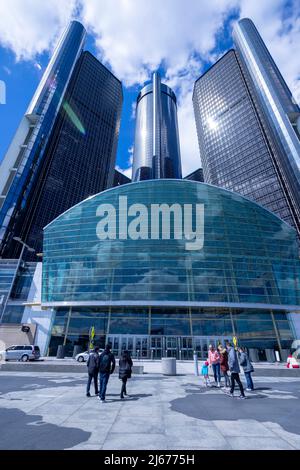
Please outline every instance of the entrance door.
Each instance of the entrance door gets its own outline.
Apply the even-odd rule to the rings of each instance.
[[[178,357],[179,347],[179,337],[166,336],[165,339],[165,353],[166,357]]]
[[[179,359],[185,360],[189,360],[193,359],[193,344],[192,337],[180,337],[180,342]],[[181,350],[181,354],[180,352]]]
[[[153,359],[161,359],[163,355],[162,353],[163,349],[163,344],[162,337],[160,336],[151,336],[151,345],[150,358]]]

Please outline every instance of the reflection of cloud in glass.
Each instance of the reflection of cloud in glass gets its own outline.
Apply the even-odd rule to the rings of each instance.
[[[86,134],[86,133],[85,129],[78,116],[75,112],[67,102],[66,101],[63,105],[63,107],[66,112],[66,113],[73,124],[77,129],[78,131],[84,135]]]

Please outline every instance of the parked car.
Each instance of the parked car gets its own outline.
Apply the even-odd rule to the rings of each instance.
[[[87,361],[89,356],[89,352],[87,351],[79,353],[75,356],[75,360],[79,362],[85,362]],[[103,352],[103,349],[99,349],[99,353]]]
[[[0,360],[4,359],[7,361],[12,360],[16,360],[20,361],[25,362],[29,360],[38,360],[40,357],[40,350],[38,346],[30,345],[13,345],[8,348],[4,351],[0,351]]]

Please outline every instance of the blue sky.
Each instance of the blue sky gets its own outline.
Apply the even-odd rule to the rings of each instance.
[[[201,166],[192,107],[192,92],[194,81],[232,45],[231,32],[234,22],[245,16],[252,18],[298,101],[300,97],[300,63],[299,54],[300,32],[300,0],[187,0],[101,0],[48,0],[44,2],[37,0],[11,0],[0,4],[0,79],[6,83],[6,104],[0,104],[0,160],[2,159],[12,137],[41,77],[58,38],[70,19],[76,18],[82,22],[88,31],[87,49],[95,55],[123,82],[124,100],[117,160],[117,166],[130,176],[130,162],[134,137],[134,104],[139,90],[150,77],[153,70],[160,68],[165,82],[174,89],[178,100],[178,114],[183,170],[185,175]]]

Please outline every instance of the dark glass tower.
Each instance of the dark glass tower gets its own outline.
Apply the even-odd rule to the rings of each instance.
[[[193,100],[197,131],[205,182],[223,187],[246,196],[262,205],[299,230],[299,220],[296,216],[288,190],[281,177],[270,141],[261,120],[236,54],[235,50],[231,50],[195,82]]]
[[[165,178],[181,178],[181,164],[177,117],[177,110],[176,97],[173,91],[166,84],[161,84],[159,73],[154,73],[152,82],[144,87],[139,94],[137,100],[136,119],[135,142],[134,147],[132,180],[136,181],[148,179]]]
[[[255,26],[250,19],[244,18],[235,25],[233,32],[233,36],[237,51],[237,56],[241,66],[251,94],[269,143],[272,152],[275,165],[295,219],[300,234],[300,125],[300,109]]]
[[[26,214],[31,196],[39,178],[40,172],[45,159],[45,150],[65,93],[77,60],[82,51],[86,34],[84,27],[78,21],[72,21],[60,40],[31,102],[19,126],[0,167],[0,256],[5,256],[12,237],[16,235],[16,226]]]
[[[68,209],[89,196],[107,189],[113,185],[115,161],[119,131],[122,102],[122,86],[120,81],[89,52],[83,52],[78,60],[67,89],[45,153],[45,158],[38,179],[31,196],[29,205],[15,232],[19,236],[38,252],[42,251],[43,228],[55,218]],[[12,242],[5,254],[10,257],[15,257],[17,248]]]

